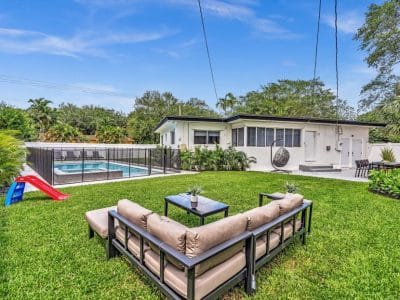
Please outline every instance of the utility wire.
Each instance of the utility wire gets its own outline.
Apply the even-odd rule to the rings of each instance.
[[[335,65],[336,85],[336,114],[337,120],[339,117],[339,79],[338,60],[338,51],[339,53],[338,44],[338,14],[337,10],[338,2],[339,1],[335,0]]]
[[[15,77],[4,74],[0,74],[0,83],[13,84],[21,85],[25,85],[33,87],[39,87],[60,90],[78,92],[90,94],[111,96],[124,97],[133,97],[131,94],[115,92],[103,89],[98,89],[86,87],[76,85],[57,83],[37,80],[26,78],[19,77]]]
[[[319,43],[320,27],[321,14],[322,0],[319,0],[318,18],[317,25],[316,39],[315,50],[314,61],[313,80],[314,82],[315,83],[316,77],[317,66],[318,54]],[[316,85],[314,83],[314,86]]]
[[[203,12],[201,4],[201,0],[198,0],[198,3],[201,20],[202,26],[203,35],[206,49],[208,58],[209,65],[211,76],[213,86],[216,99],[217,103],[218,101],[218,95],[215,80],[210,53],[208,43],[207,36],[206,32],[204,19]]]

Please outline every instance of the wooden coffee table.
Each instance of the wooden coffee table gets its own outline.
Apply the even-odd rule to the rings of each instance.
[[[164,215],[167,216],[168,214],[168,204],[170,203],[185,210],[189,213],[199,216],[200,220],[200,225],[204,225],[205,217],[224,211],[224,217],[228,217],[229,205],[220,202],[201,196],[198,197],[198,204],[196,208],[191,208],[190,194],[180,194],[178,195],[172,195],[164,197]]]

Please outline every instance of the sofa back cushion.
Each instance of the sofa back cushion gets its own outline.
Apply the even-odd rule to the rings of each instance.
[[[186,235],[186,255],[191,258],[199,255],[216,246],[237,236],[246,231],[247,223],[247,218],[242,213],[234,216],[228,217],[212,223],[198,227],[188,229]],[[195,269],[195,275],[198,276],[210,269],[227,260],[243,249],[243,243],[238,243],[204,262],[197,265]]]
[[[147,222],[147,231],[154,236],[160,240],[164,242],[178,251],[184,254],[185,252],[186,239],[186,235],[187,227],[166,217],[162,217],[155,213],[154,213],[148,217]]]
[[[279,217],[280,211],[280,206],[274,201],[273,201],[268,204],[263,206],[252,209],[243,213],[247,218],[247,230],[250,231],[254,230],[259,227],[265,224],[270,222],[276,218]]]
[[[287,197],[281,200],[275,200],[274,202],[278,204],[279,206],[279,211],[280,215],[282,215],[289,212],[302,205],[304,197],[302,195],[298,194],[294,194],[290,196],[288,196]]]
[[[160,240],[164,242],[178,251],[184,254],[185,253],[186,237],[186,232],[188,228],[184,225],[172,220],[167,217],[163,216],[154,213],[148,217],[147,224],[147,228],[148,232]],[[184,267],[181,263],[174,258],[166,254],[166,260],[174,265],[179,269],[183,271]],[[150,247],[155,253],[160,254],[159,248],[152,243],[149,243]]]
[[[126,199],[125,199],[118,201],[117,209],[117,213],[125,218],[132,223],[146,230],[147,228],[147,219],[153,212],[139,205],[138,204]],[[119,225],[123,228],[125,227],[121,224]]]

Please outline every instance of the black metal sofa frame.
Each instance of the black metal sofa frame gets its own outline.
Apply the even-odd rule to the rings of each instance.
[[[246,280],[245,287],[246,293],[250,294],[252,290],[250,279],[252,278],[253,245],[251,232],[246,231],[234,238],[218,245],[212,248],[198,256],[190,258],[155,237],[136,225],[130,222],[115,211],[109,211],[109,217],[108,221],[109,231],[109,235],[107,245],[107,257],[111,258],[120,253],[126,256],[132,264],[140,268],[161,290],[166,296],[172,299],[181,299],[183,298],[167,285],[164,283],[164,272],[166,255],[172,257],[184,266],[187,270],[187,299],[195,299],[195,266],[218,254],[241,241],[245,241],[246,267],[233,277],[207,295],[202,299],[213,299],[217,298],[240,282]],[[160,252],[160,278],[152,273],[146,266],[144,262],[144,242],[149,242],[156,246]],[[128,241],[128,232],[139,235],[140,247],[140,257],[138,258],[131,254],[127,247]],[[125,243],[123,244],[116,238],[114,225],[115,218],[125,226]]]
[[[255,272],[264,265],[269,263],[274,257],[293,242],[300,236],[303,244],[306,244],[306,236],[311,233],[312,203],[311,201],[304,200],[303,204],[295,209],[252,231],[247,231],[232,239],[220,244],[196,257],[190,258],[150,234],[145,230],[129,221],[113,210],[108,212],[108,228],[107,257],[111,258],[121,254],[125,255],[131,263],[143,271],[158,287],[168,298],[175,299],[182,299],[182,297],[164,282],[164,272],[166,255],[172,257],[187,268],[187,299],[195,299],[195,266],[218,254],[241,241],[245,241],[246,265],[244,269],[207,295],[202,299],[213,299],[217,298],[242,281],[245,281],[245,290],[248,295],[256,290]],[[160,251],[160,275],[159,277],[151,272],[144,263],[144,248],[145,242],[149,242],[155,245]],[[134,233],[139,237],[140,245],[140,254],[139,259],[128,250],[128,237],[129,233]],[[266,253],[255,261],[256,239],[262,235],[266,235]],[[272,250],[269,249],[270,233],[280,225],[281,233],[280,242],[278,246]],[[125,226],[125,243],[121,243],[116,237],[115,230],[115,218]],[[292,220],[293,228],[292,235],[284,240],[284,225]],[[301,226],[297,231],[295,227],[295,222],[300,213],[301,215]],[[306,215],[309,209],[308,221]]]
[[[311,225],[313,204],[312,201],[304,200],[303,204],[297,208],[252,231],[254,248],[255,250],[255,242],[260,236],[266,235],[266,253],[258,259],[253,261],[253,265],[252,269],[256,271],[263,266],[268,263],[285,248],[295,241],[297,237],[300,237],[303,245],[305,245],[307,236],[311,233]],[[277,228],[278,225],[280,228],[280,240],[279,245],[272,250],[270,250],[270,235],[273,230]],[[292,235],[286,239],[284,239],[284,226],[288,221],[292,221]],[[299,230],[296,230],[295,222],[299,214],[301,214],[301,226]],[[255,253],[253,253],[253,257],[255,257]],[[307,211],[308,213],[308,221],[307,218]]]

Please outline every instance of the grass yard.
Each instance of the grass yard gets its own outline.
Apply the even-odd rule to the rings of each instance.
[[[306,247],[298,243],[290,247],[257,273],[257,291],[251,298],[258,299],[297,299],[301,298],[326,299],[347,299],[351,298],[366,299],[400,299],[400,201],[367,192],[367,184],[327,179],[253,172],[206,172],[198,175],[169,177],[68,188],[62,190],[73,195],[66,202],[52,202],[38,192],[26,194],[25,201],[7,208],[0,207],[0,298],[20,299],[148,299],[161,297],[160,292],[139,272],[132,269],[126,260],[120,257],[106,261],[104,246],[99,238],[88,240],[86,223],[83,216],[87,210],[114,205],[119,199],[126,198],[131,199],[152,210],[161,214],[163,210],[163,196],[183,192],[191,185],[197,184],[203,187],[206,196],[228,203],[231,207],[230,215],[258,206],[258,192],[282,191],[286,180],[294,181],[308,200],[314,200],[313,230]],[[170,206],[170,217],[190,226],[195,226],[199,223],[196,217]],[[241,288],[236,288],[226,298],[247,298]],[[220,219],[222,215],[207,220]]]

